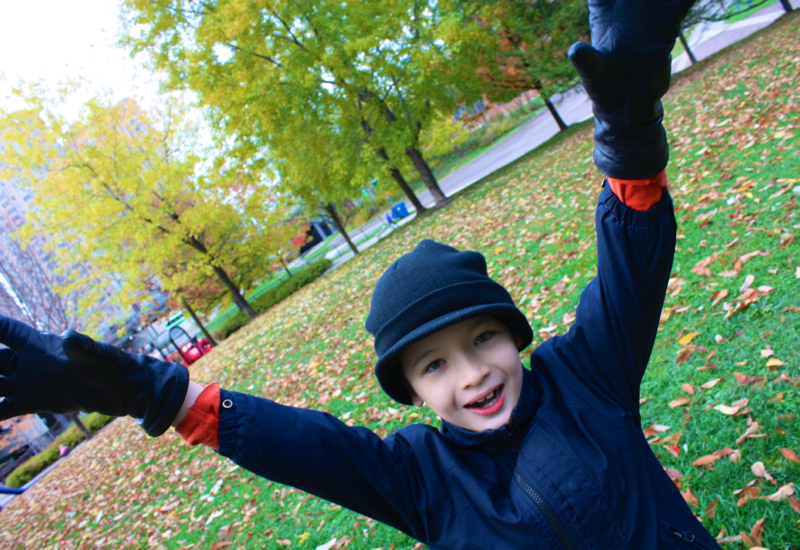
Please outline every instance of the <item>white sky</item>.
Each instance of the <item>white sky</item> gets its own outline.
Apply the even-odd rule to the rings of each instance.
[[[124,50],[116,46],[119,30],[118,14],[119,4],[116,0],[75,0],[71,1],[37,0],[0,0],[0,101],[8,105],[7,96],[11,86],[18,84],[20,79],[27,81],[40,79],[53,87],[60,80],[81,75],[98,88],[112,90],[115,97],[145,97],[155,92],[154,77],[139,63],[135,63]]]

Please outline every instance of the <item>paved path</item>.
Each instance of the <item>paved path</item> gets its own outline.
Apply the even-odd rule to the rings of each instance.
[[[512,134],[481,155],[440,180],[440,186],[447,196],[451,196],[519,158],[550,139],[558,133],[557,125],[548,111],[544,110]],[[699,61],[767,26],[785,13],[781,5],[777,3],[761,10],[741,21],[732,24],[720,23],[701,24],[694,28],[688,38],[689,46]],[[590,102],[582,89],[576,88],[553,97],[553,101],[566,124],[572,124],[586,120],[592,117]],[[328,257],[335,257],[337,266],[353,256],[342,237],[338,234],[333,241],[336,246],[336,252],[329,253]],[[673,74],[682,71],[692,63],[685,52],[673,60]],[[370,234],[384,223],[379,216],[355,231]],[[417,195],[426,208],[434,203],[431,193],[425,190]],[[795,9],[800,8],[800,0],[790,0]],[[413,216],[413,207],[406,201],[406,205]],[[365,246],[373,244],[378,239],[370,239]]]

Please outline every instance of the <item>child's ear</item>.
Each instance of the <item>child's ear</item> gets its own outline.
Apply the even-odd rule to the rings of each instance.
[[[515,335],[515,344],[517,348],[518,349],[520,349],[522,347],[523,341],[522,337],[519,335]]]

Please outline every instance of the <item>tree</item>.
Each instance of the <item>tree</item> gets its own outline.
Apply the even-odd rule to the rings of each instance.
[[[334,106],[347,118],[367,122],[360,127],[383,163],[387,162],[393,178],[408,192],[397,177],[401,155],[410,160],[439,206],[447,201],[421,150],[420,135],[437,110],[453,112],[458,99],[436,66],[442,59],[431,22],[435,4],[414,0],[368,1],[300,0],[289,3],[270,1],[257,5],[238,0],[219,0],[199,5],[179,0],[157,3],[140,0],[127,0],[125,18],[129,24],[127,43],[135,52],[148,50],[156,66],[169,72],[171,87],[187,87],[197,92],[203,105],[210,107],[216,125],[237,142],[240,152],[247,150],[252,155],[275,155],[272,136],[286,124],[269,113],[282,112],[284,104],[299,96],[310,100],[301,110],[327,110]]]
[[[746,10],[756,9],[766,4],[771,0],[699,0],[691,9],[682,23],[679,38],[692,64],[696,63],[697,59],[688,42],[685,33],[699,24],[710,22],[720,22],[731,18]],[[793,10],[787,0],[781,0],[785,12]]]
[[[45,268],[30,248],[23,248],[11,236],[5,236],[0,245],[0,273],[9,284],[11,289],[20,301],[21,307],[17,310],[20,315],[20,320],[47,332],[58,334],[70,328],[79,329],[79,320],[69,298],[59,295],[55,290],[55,283],[51,270]]]
[[[577,81],[577,75],[565,54],[571,44],[588,36],[587,14],[584,0],[567,0],[556,2],[532,2],[528,0],[499,0],[491,3],[478,0],[445,0],[442,8],[447,14],[442,34],[455,52],[453,59],[462,86],[471,87],[473,101],[477,94],[484,93],[491,101],[507,101],[528,90],[535,89],[562,131],[567,127],[550,99],[553,94],[571,88]]]
[[[275,251],[285,248],[295,228],[283,222],[274,191],[251,174],[226,170],[222,160],[212,164],[201,162],[196,137],[199,133],[185,106],[174,99],[165,100],[160,110],[145,111],[131,99],[116,103],[96,98],[87,102],[74,122],[57,113],[58,100],[49,99],[41,89],[34,87],[21,94],[29,109],[2,114],[2,132],[10,146],[5,148],[2,171],[4,176],[20,178],[37,191],[34,202],[38,207],[20,232],[26,239],[41,231],[56,235],[50,246],[54,254],[89,261],[101,271],[118,274],[123,286],[119,299],[121,303],[132,304],[152,274],[158,275],[167,290],[198,284],[214,276],[234,301],[251,318],[256,315],[241,293],[269,272],[268,259]]]

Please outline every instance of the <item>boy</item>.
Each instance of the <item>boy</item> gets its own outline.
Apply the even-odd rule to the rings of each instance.
[[[441,430],[421,425],[409,426],[382,440],[365,428],[352,428],[324,413],[281,406],[271,401],[189,381],[185,367],[125,353],[70,331],[59,338],[0,317],[0,340],[12,349],[0,351],[0,418],[38,411],[96,410],[106,414],[135,416],[150,435],[161,435],[172,423],[187,442],[207,444],[256,474],[297,487],[394,526],[434,548],[648,549],[719,548],[688,508],[642,435],[638,406],[639,388],[656,333],[675,246],[675,222],[666,185],[667,150],[660,100],[669,86],[670,53],[691,0],[594,0],[590,2],[592,45],[576,44],[569,53],[592,100],[596,119],[595,161],[607,179],[597,207],[598,275],[582,293],[575,324],[566,335],[549,339],[531,354],[531,370],[523,369],[518,353],[532,342],[532,329],[505,289],[488,277],[483,256],[426,240],[392,265],[377,283],[366,325],[375,338],[376,375],[384,391],[398,402],[419,406],[426,404],[444,420]],[[271,451],[279,440],[282,453]]]

